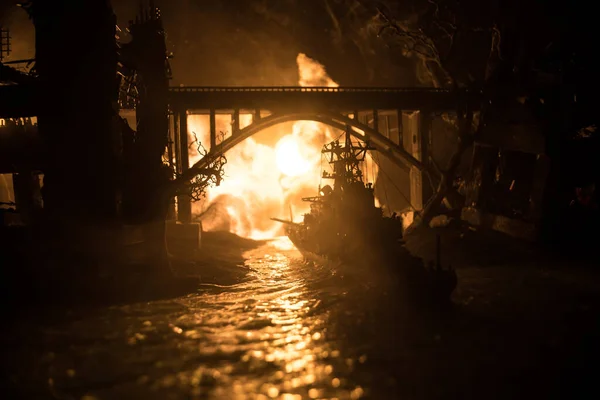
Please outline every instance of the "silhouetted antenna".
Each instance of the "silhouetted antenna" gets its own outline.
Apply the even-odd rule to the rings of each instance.
[[[4,58],[4,57],[9,55],[11,51],[10,37],[9,30],[5,29],[0,26],[0,60],[1,62]]]

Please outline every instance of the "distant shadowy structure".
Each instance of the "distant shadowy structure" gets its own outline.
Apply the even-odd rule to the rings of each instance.
[[[0,118],[5,118],[8,138],[0,147],[11,157],[1,165],[4,172],[14,174],[16,206],[26,227],[3,231],[10,238],[17,238],[12,232],[16,229],[27,233],[8,254],[21,259],[19,263],[27,266],[25,275],[36,276],[38,271],[62,277],[62,281],[75,283],[74,272],[88,274],[92,281],[100,276],[114,276],[118,282],[120,275],[139,272],[172,279],[165,239],[167,214],[176,194],[202,191],[205,186],[219,180],[224,157],[218,157],[200,171],[191,169],[181,176],[175,170],[167,151],[169,130],[168,84],[170,73],[160,12],[151,1],[149,7],[140,6],[140,14],[130,25],[128,43],[117,43],[116,18],[109,2],[100,0],[81,2],[62,0],[51,2],[33,0],[20,5],[29,13],[35,27],[36,60],[24,60],[30,65],[35,62],[27,73],[0,62],[2,100],[0,104]],[[136,114],[136,131],[119,116],[121,106],[133,108]],[[128,253],[131,244],[142,243],[134,251],[144,255],[132,260]],[[136,270],[131,263],[142,267]]]

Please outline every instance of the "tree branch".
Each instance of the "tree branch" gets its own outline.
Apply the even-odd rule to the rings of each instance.
[[[197,142],[197,152],[201,157],[199,161],[171,181],[169,190],[171,194],[184,194],[189,195],[195,202],[205,197],[207,188],[213,186],[219,186],[224,176],[224,166],[227,161],[226,156],[219,154],[210,154],[198,139],[196,133],[193,132],[195,140],[190,145]],[[226,135],[221,132],[222,138]]]
[[[399,41],[406,56],[417,55],[422,62],[432,80],[434,86],[439,87],[448,82],[452,83],[455,81],[446,68],[444,68],[438,47],[432,39],[426,35],[421,28],[415,29],[410,29],[406,23],[401,23],[390,16],[388,12],[377,6],[377,16],[381,22],[378,34],[380,36],[389,32]],[[433,69],[436,69],[442,73],[442,77],[437,76]],[[451,40],[453,41],[453,35],[450,35]]]
[[[227,161],[225,155],[217,155],[215,156],[205,155],[205,157],[210,157],[209,161],[203,158],[187,170],[182,173],[175,179],[169,183],[169,192],[172,194],[185,194],[190,195],[193,199],[197,200],[204,196],[207,188],[211,186],[219,186],[224,176],[223,168]]]

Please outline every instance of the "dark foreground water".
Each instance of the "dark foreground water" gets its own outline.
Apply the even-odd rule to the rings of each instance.
[[[247,253],[247,263],[252,269],[250,280],[230,287],[202,286],[198,293],[181,298],[83,311],[60,311],[51,316],[22,319],[5,330],[2,336],[4,393],[10,398],[55,399],[284,399],[507,398],[517,398],[516,394],[534,396],[554,391],[547,383],[562,374],[556,365],[556,341],[566,340],[557,329],[544,324],[537,328],[505,320],[513,311],[508,307],[505,316],[488,316],[469,309],[466,303],[474,299],[471,293],[462,294],[466,299],[463,307],[443,315],[431,315],[413,311],[399,304],[391,289],[384,284],[370,285],[367,279],[344,279],[325,268],[305,265],[287,239],[279,239]]]

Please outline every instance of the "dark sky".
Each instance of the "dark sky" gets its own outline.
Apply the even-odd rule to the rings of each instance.
[[[390,49],[385,40],[379,38],[368,22],[373,13],[359,4],[386,3],[393,9],[409,13],[421,6],[432,4],[425,0],[389,0],[385,1],[365,0],[157,0],[156,4],[161,7],[168,37],[168,46],[175,56],[172,62],[174,74],[173,84],[198,85],[293,85],[297,83],[295,58],[300,51],[324,64],[334,80],[343,85],[369,85],[410,86],[416,83],[413,61],[405,59],[397,49]],[[527,48],[524,52],[539,51],[552,41],[566,40],[587,47],[590,39],[584,31],[592,32],[590,21],[594,13],[576,5],[584,0],[573,0],[568,7],[556,6],[542,0],[464,0],[459,3],[453,0],[444,1],[461,12],[460,16],[476,23],[490,18],[501,19],[503,24],[523,32],[529,42],[539,41],[534,49]],[[16,1],[0,0],[0,22],[9,27],[13,37],[13,59],[34,57],[33,28],[23,10],[8,5]],[[111,0],[121,27],[125,27],[128,21],[136,16],[139,0]],[[465,51],[473,53],[471,46],[466,46]],[[516,38],[516,47],[522,39]]]
[[[372,35],[368,35],[360,31],[364,27],[366,19],[348,9],[346,1],[326,0],[172,0],[162,2],[162,9],[170,47],[175,54],[173,65],[176,83],[194,84],[263,85],[297,84],[295,59],[298,53],[303,52],[325,64],[334,79],[345,85],[360,85],[407,84],[407,78],[397,73],[385,44]],[[134,0],[114,0],[113,5],[122,25],[135,14],[138,2]],[[343,25],[336,29],[337,24],[343,20]]]
[[[297,85],[296,57],[301,51],[324,64],[334,79],[344,85],[411,85],[414,80],[410,63],[386,47],[385,43],[366,29],[368,18],[360,7],[348,7],[349,2],[345,0],[165,0],[155,2],[161,7],[168,38],[168,46],[175,56],[172,62],[174,73],[173,84],[202,85]],[[10,27],[13,38],[13,59],[34,57],[33,29],[24,12],[16,7],[0,14],[1,20]],[[121,27],[125,27],[128,20],[133,19],[138,9],[139,0],[112,0]]]

